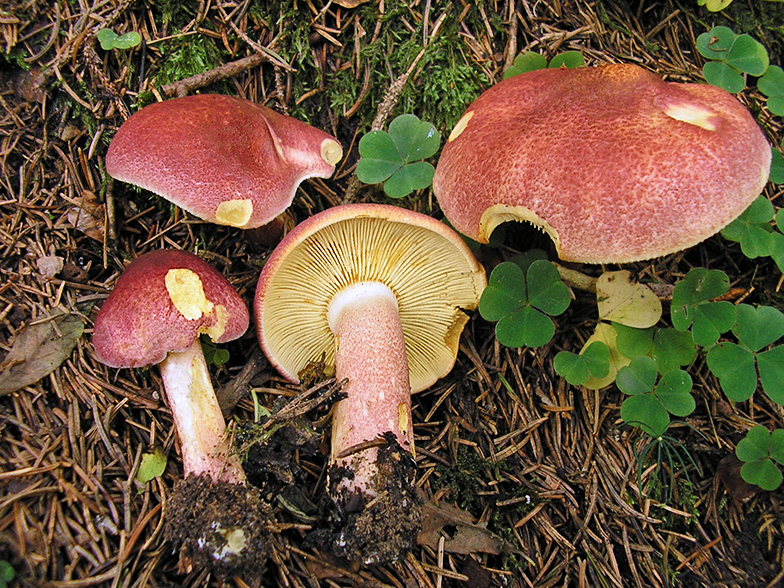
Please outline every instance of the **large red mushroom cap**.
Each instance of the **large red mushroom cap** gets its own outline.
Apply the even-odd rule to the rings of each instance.
[[[249,312],[243,300],[222,275],[200,258],[188,252],[176,250],[158,250],[140,256],[126,268],[96,317],[92,341],[98,360],[111,367],[130,368],[153,365],[162,362],[170,352],[182,352],[190,348],[201,333],[207,333],[216,344],[239,338],[249,326]]]
[[[342,148],[334,137],[305,123],[246,100],[222,95],[195,95],[152,104],[132,115],[120,128],[112,141],[106,156],[106,172],[116,179],[134,184],[158,194],[198,217],[214,223],[249,229],[267,224],[289,206],[300,183],[308,177],[330,177],[342,155]]]
[[[620,64],[587,68],[539,70],[511,77],[483,93],[467,110],[450,135],[438,163],[433,188],[444,214],[458,231],[483,243],[500,223],[513,220],[532,222],[551,235],[561,260],[591,263],[621,263],[653,258],[691,247],[718,232],[742,213],[761,192],[768,178],[771,156],[770,146],[752,116],[736,98],[719,88],[703,84],[668,83],[636,65]]]

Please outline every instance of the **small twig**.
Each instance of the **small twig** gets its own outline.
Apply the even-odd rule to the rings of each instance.
[[[163,95],[167,97],[181,97],[186,95],[194,90],[201,88],[218,81],[234,76],[247,70],[255,67],[264,62],[270,61],[270,57],[264,53],[257,53],[241,59],[224,64],[207,72],[188,77],[173,83],[161,86],[160,90]]]
[[[220,406],[224,416],[228,416],[240,400],[246,395],[248,383],[268,364],[260,348],[255,348],[251,356],[239,374],[221,389],[215,392]]]

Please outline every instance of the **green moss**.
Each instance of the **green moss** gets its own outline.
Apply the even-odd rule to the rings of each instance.
[[[162,58],[157,68],[151,73],[155,80],[155,84],[159,86],[175,82],[187,77],[206,72],[217,67],[223,63],[223,56],[213,39],[205,35],[197,35],[175,37],[163,43],[160,48]]]

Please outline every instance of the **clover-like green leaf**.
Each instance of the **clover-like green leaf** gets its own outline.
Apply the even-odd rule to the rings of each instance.
[[[768,98],[767,103],[768,110],[773,114],[779,116],[784,116],[784,96],[773,96]]]
[[[770,459],[762,459],[745,463],[741,468],[741,476],[748,484],[754,484],[767,491],[771,491],[777,489],[781,484],[784,477],[781,472]]]
[[[561,351],[555,355],[553,362],[553,366],[557,374],[564,378],[570,384],[577,386],[584,384],[590,377],[590,373],[587,364],[582,356],[568,351]]]
[[[649,354],[653,344],[655,329],[651,327],[644,329],[640,329],[626,326],[619,323],[612,323],[613,328],[617,334],[616,345],[619,352],[626,358],[633,359],[639,356],[644,356]]]
[[[382,183],[403,166],[404,162],[393,139],[387,132],[378,130],[367,133],[359,141],[359,153],[361,158],[357,166],[357,175],[360,181],[369,184]]]
[[[498,341],[507,347],[514,348],[526,346],[534,348],[547,344],[553,337],[555,328],[553,322],[546,315],[530,306],[525,306],[513,311],[497,322],[495,331]]]
[[[737,402],[744,401],[751,397],[757,387],[757,375],[754,355],[750,351],[730,342],[720,342],[709,350],[706,358],[707,364],[710,370],[719,380],[721,388],[730,399]]]
[[[784,429],[776,429],[771,433],[770,442],[770,455],[773,460],[782,465],[784,465]]]
[[[757,355],[757,366],[759,374],[759,378],[763,389],[769,398],[780,405],[784,405],[784,345],[780,345]]]
[[[496,336],[501,343],[508,347],[518,347],[523,346],[536,347],[546,344],[553,337],[555,326],[545,313],[555,315],[562,313],[569,306],[570,298],[568,289],[563,283],[553,264],[545,260],[532,261],[526,272],[514,262],[504,262],[496,266],[480,299],[479,307],[481,316],[487,321],[498,321],[496,328]]]
[[[774,460],[784,466],[784,430],[780,429],[771,432],[763,426],[757,425],[748,431],[745,437],[738,443],[735,453],[739,460],[746,462],[741,470],[741,475],[746,482],[757,485],[766,490],[774,490],[782,483],[782,474],[775,464]]]
[[[525,275],[520,267],[512,262],[503,262],[495,267],[491,273],[488,283],[480,298],[479,308],[481,317],[491,322],[498,321],[505,316],[524,306],[528,303],[527,297]]]
[[[590,377],[599,378],[606,377],[610,369],[610,351],[606,344],[600,341],[596,341],[584,347],[579,355],[571,352],[561,351],[554,357],[554,370],[572,385],[584,385]]]
[[[781,151],[773,147],[772,148],[772,156],[769,180],[771,183],[778,184],[784,183],[784,157]],[[784,232],[784,223],[777,223],[779,230]],[[780,209],[779,212],[780,213],[784,209]]]
[[[713,28],[709,31],[698,36],[696,45],[699,53],[704,57],[711,60],[719,60],[724,59],[737,36],[730,28],[722,26],[718,26]]]
[[[422,160],[432,156],[437,152],[440,145],[440,135],[432,124],[421,120],[413,114],[404,114],[395,118],[389,125],[389,132],[381,131],[372,131],[363,136],[359,143],[359,151],[361,158],[357,165],[357,177],[363,182],[369,184],[384,183],[384,192],[392,198],[401,198],[417,190],[427,188],[432,182],[435,167]]]
[[[767,51],[762,44],[761,44],[748,34],[741,34],[734,41],[726,55],[725,60],[728,65],[742,72],[755,76],[762,76],[768,68],[769,64],[769,59]]]
[[[765,427],[761,425],[756,425],[749,430],[744,438],[738,444],[735,451],[736,455],[740,460],[745,462],[767,458],[770,452],[770,431]]]
[[[550,68],[558,68],[563,67],[571,69],[581,67],[585,65],[585,61],[581,52],[572,50],[573,51],[566,51],[555,56],[550,62],[548,66]]]
[[[747,304],[738,304],[736,308],[736,323],[732,330],[739,342],[755,353],[776,341],[784,335],[784,313],[772,307],[766,306],[760,306],[756,308]]]
[[[435,169],[431,163],[420,161],[404,165],[385,182],[384,187],[385,193],[392,198],[401,198],[415,191],[427,188],[432,182],[434,175]]]
[[[656,383],[657,373],[656,364],[654,360],[646,356],[641,356],[633,359],[629,365],[619,369],[616,379],[616,384],[621,391],[628,395],[637,395],[652,392]]]
[[[665,374],[681,366],[686,366],[693,362],[697,354],[697,347],[690,332],[681,332],[671,328],[663,329],[657,329],[654,338],[652,354],[660,374]]]
[[[516,56],[512,64],[504,73],[503,77],[506,79],[524,73],[540,69],[545,69],[547,66],[547,59],[539,53],[528,51]]]
[[[781,272],[784,273],[784,235],[775,231],[772,235],[774,243],[774,247],[772,252],[771,257],[776,264]]]
[[[694,268],[687,273],[685,277],[676,284],[672,292],[671,319],[674,327],[681,332],[687,330],[693,323],[695,310],[698,305],[723,295],[729,290],[729,278],[725,273],[718,270],[709,270],[705,268]]]
[[[103,50],[122,49],[129,49],[139,45],[142,39],[139,33],[133,31],[119,36],[111,29],[105,28],[96,33],[96,38],[99,42]]]
[[[707,82],[712,85],[723,89],[731,93],[739,93],[745,88],[745,80],[742,74],[728,65],[725,61],[708,61],[703,67],[703,74]]]
[[[404,114],[397,117],[390,123],[388,131],[394,142],[402,159],[406,163],[426,159],[436,154],[440,145],[440,135],[432,124],[421,120],[413,114]]]
[[[774,218],[774,207],[767,198],[761,196],[756,199],[742,215],[721,231],[722,235],[729,240],[740,243],[744,255],[750,259],[762,256],[768,256],[772,254],[775,244],[772,235],[772,229],[768,223]]]
[[[664,374],[655,389],[654,393],[669,413],[677,416],[684,417],[689,415],[695,410],[696,406],[695,400],[691,394],[692,386],[692,380],[688,373],[680,369],[675,369]]]
[[[640,428],[651,436],[658,438],[665,432],[669,425],[670,421],[669,414],[657,397],[651,393],[645,393],[643,394],[630,396],[624,400],[621,406],[621,418],[627,423]]]
[[[784,96],[784,70],[780,67],[772,64],[757,81],[757,88],[765,95],[769,97],[779,97]]]
[[[526,274],[529,300],[531,306],[549,315],[554,316],[562,314],[568,307],[571,301],[571,296],[568,288],[563,282],[557,269],[551,262],[544,260],[537,260],[530,264]]]

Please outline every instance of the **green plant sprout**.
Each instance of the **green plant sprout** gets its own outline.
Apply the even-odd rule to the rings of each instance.
[[[548,68],[557,68],[561,67],[574,68],[585,66],[583,55],[578,51],[566,51],[555,56],[548,65],[547,59],[542,55],[538,53],[530,51],[520,53],[515,58],[512,65],[504,72],[503,77],[505,79],[524,73],[536,70]]]
[[[706,358],[709,369],[719,380],[721,388],[730,399],[737,402],[748,400],[757,388],[758,376],[764,391],[770,399],[779,404],[784,404],[784,345],[774,347],[766,351],[761,350],[776,342],[784,333],[784,314],[775,308],[767,306],[754,307],[747,304],[737,304],[736,309],[736,321],[731,331],[737,339],[738,343],[724,341],[720,342],[709,350]]]
[[[680,369],[671,370],[664,374],[657,384],[658,371],[656,361],[646,356],[641,356],[632,360],[630,364],[620,369],[617,374],[616,383],[619,389],[628,396],[621,405],[621,417],[626,423],[640,428],[654,438],[662,436],[670,424],[670,414],[682,417],[689,416],[697,406],[691,393],[692,380],[688,373]]]
[[[599,379],[607,376],[610,369],[610,349],[603,341],[596,341],[584,347],[579,354],[561,350],[554,358],[554,370],[569,383],[577,386],[585,384],[591,377]]]
[[[230,356],[228,350],[217,346],[214,342],[211,341],[207,335],[202,335],[200,338],[202,348],[207,365],[221,366],[227,362]]]
[[[736,455],[741,461],[745,462],[741,469],[741,475],[746,482],[757,485],[765,490],[772,491],[781,485],[783,477],[781,472],[774,462],[784,466],[784,429],[778,429],[771,432],[761,425],[757,425],[750,429],[744,439],[739,442],[736,448]]]
[[[729,291],[729,279],[724,272],[702,268],[694,268],[680,281],[674,286],[670,313],[673,326],[678,331],[686,331],[690,329],[695,342],[702,347],[709,347],[717,343],[721,335],[729,331],[735,323],[736,315],[735,306],[728,301],[711,301]]]
[[[635,445],[634,452],[637,465],[638,486],[642,492],[642,476],[648,456],[656,448],[655,469],[660,477],[660,484],[669,488],[667,496],[668,501],[672,500],[675,487],[674,479],[677,471],[676,464],[685,475],[687,482],[691,483],[685,456],[696,471],[701,472],[700,468],[683,442],[671,436],[663,434],[658,437],[650,437],[639,453]],[[704,434],[692,426],[687,424],[689,428],[705,438]],[[667,468],[662,467],[666,456]],[[665,479],[668,475],[670,480]]]
[[[4,560],[0,560],[0,588],[5,588],[13,581],[16,576],[15,571],[13,567],[9,562]]]
[[[497,265],[491,273],[488,284],[480,299],[479,305],[480,315],[487,321],[496,322],[495,333],[499,342],[508,347],[539,347],[548,343],[554,335],[555,327],[549,316],[561,315],[568,307],[571,301],[570,291],[563,282],[558,271],[552,263],[540,258],[543,252],[529,252]]]
[[[703,73],[708,83],[722,88],[731,93],[738,93],[746,87],[746,74],[759,77],[764,75],[769,65],[769,58],[766,50],[761,44],[748,34],[736,35],[729,27],[718,26],[698,36],[696,45],[699,53],[708,60],[703,68]]]
[[[141,43],[142,39],[141,35],[137,32],[133,31],[118,36],[112,29],[104,28],[97,33],[96,37],[100,44],[102,49],[108,51],[114,49],[126,50],[136,47]]]
[[[435,170],[433,165],[422,160],[434,156],[440,146],[440,135],[431,123],[423,121],[413,114],[405,114],[397,117],[390,123],[388,132],[382,131],[372,131],[363,136],[359,143],[359,153],[361,157],[356,169],[357,176],[362,183],[371,184],[383,183],[384,192],[391,198],[401,198],[417,190],[424,189],[431,185]]]

